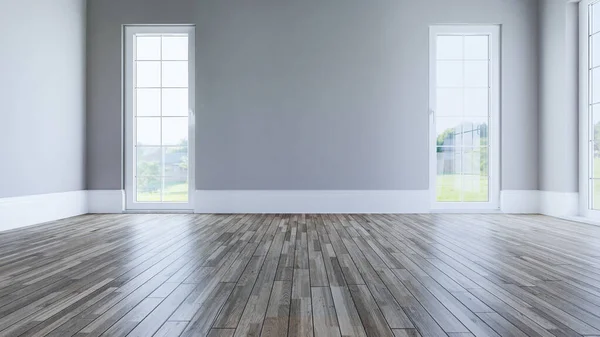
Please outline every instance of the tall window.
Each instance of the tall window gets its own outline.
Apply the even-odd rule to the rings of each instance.
[[[498,165],[499,103],[498,86],[498,26],[460,26],[436,26],[431,28],[430,105],[432,110],[431,151],[430,165],[433,202],[433,208],[479,208],[496,209],[499,184],[497,179]]]
[[[588,120],[589,130],[588,134],[589,146],[589,208],[596,210],[600,210],[600,2],[596,2],[589,5],[588,38],[589,44],[588,73],[589,88],[588,95]]]
[[[190,48],[193,52],[192,27],[158,27],[127,27],[126,52],[126,103],[127,112],[126,131],[128,143],[125,153],[128,161],[126,176],[128,200],[127,207],[131,209],[149,209],[176,208],[189,209],[192,186],[192,143],[189,138],[193,138],[191,113],[193,104],[190,98],[190,88],[193,81],[193,62],[190,62]]]

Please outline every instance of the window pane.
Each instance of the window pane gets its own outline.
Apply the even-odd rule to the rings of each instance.
[[[136,83],[136,87],[159,87],[161,82],[160,67],[160,62],[148,61],[143,61],[141,62],[137,62]]]
[[[453,118],[437,117],[436,120],[436,126],[437,146],[461,146],[462,142],[462,118]]]
[[[600,143],[600,104],[596,104],[591,107],[592,113],[592,125],[593,131],[592,140],[596,140],[595,141]]]
[[[186,178],[170,177],[166,177],[164,181],[163,200],[165,202],[187,202],[189,198],[188,196],[189,188],[187,177]]]
[[[160,89],[136,89],[136,116],[160,116],[161,99],[160,94]]]
[[[488,75],[489,77],[488,66],[488,61],[465,61],[465,75],[464,85],[467,87],[489,87]]]
[[[591,179],[592,189],[592,203],[593,201],[592,208],[595,210],[600,210],[600,180],[594,179],[592,181]]]
[[[473,147],[488,146],[488,118],[469,118],[463,122],[463,132],[462,137],[464,146]]]
[[[592,5],[592,33],[595,33],[600,31],[600,3],[595,3],[597,4]]]
[[[485,60],[489,59],[489,51],[488,36],[465,36],[465,59],[470,60]]]
[[[136,177],[151,176],[161,176],[162,151],[160,147],[137,147],[136,166]]]
[[[138,177],[136,189],[137,189],[137,202],[160,202],[161,198],[162,184],[162,177]]]
[[[437,103],[436,114],[439,116],[446,116],[457,117],[463,115],[463,89],[458,89],[438,88],[437,91],[437,98],[436,96]]]
[[[465,116],[489,116],[489,103],[488,101],[489,89],[485,88],[481,89],[474,89],[470,88],[465,90]]]
[[[142,117],[137,117],[136,120],[136,129],[137,145],[161,145],[161,137],[160,139],[161,131],[160,118]]]
[[[463,150],[463,161],[462,168],[463,174],[468,175],[475,175],[488,176],[489,170],[489,164],[488,147],[465,147]]]
[[[437,87],[463,87],[463,61],[437,61]]]
[[[182,146],[180,147],[164,147],[163,150],[164,160],[164,164],[163,175],[165,176],[179,178],[188,178],[188,146]]]
[[[596,68],[591,71],[592,73],[591,78],[592,76],[592,84],[591,82],[592,90],[592,103],[599,103],[600,101],[600,68]]]
[[[163,68],[162,75],[163,73],[162,84],[163,87],[188,87],[188,61],[170,61],[168,62],[163,62]]]
[[[461,60],[463,57],[463,36],[438,36],[437,41],[437,59],[448,60]]]
[[[437,162],[436,197],[437,201],[444,202],[456,202],[460,201],[461,180],[461,152],[459,148],[451,147],[437,147]]]
[[[489,179],[487,176],[467,175],[463,175],[462,180],[463,178],[463,201],[468,202],[485,202],[489,201]]]
[[[188,36],[163,36],[162,49],[162,60],[188,60]]]
[[[170,117],[162,119],[163,123],[162,137],[163,145],[167,146],[170,145],[187,145],[189,132],[188,127],[188,117]]]
[[[592,152],[593,150],[593,159],[591,165],[592,165],[592,169],[591,178],[596,178],[600,179],[600,142],[594,141],[596,142],[591,142],[591,143],[593,147]]]
[[[137,51],[136,60],[161,60],[161,46],[160,37],[146,37],[138,36],[136,40],[136,53]]]
[[[188,116],[189,109],[188,90],[187,88],[183,89],[163,89],[162,94],[162,110],[163,116]]]
[[[594,67],[600,66],[600,34],[597,34],[592,36],[591,41],[591,46],[590,46],[592,54],[591,66]]]

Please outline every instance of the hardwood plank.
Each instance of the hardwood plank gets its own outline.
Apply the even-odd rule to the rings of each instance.
[[[311,290],[312,297],[313,317],[314,330],[315,336],[333,337],[337,337],[341,336],[336,314],[335,308],[330,289],[329,287],[312,287]]]

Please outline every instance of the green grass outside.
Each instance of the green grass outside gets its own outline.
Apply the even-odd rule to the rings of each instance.
[[[438,175],[436,185],[436,194],[438,202],[488,202],[488,191],[489,187],[488,177],[484,176],[477,176],[480,180],[478,188],[469,190],[467,183],[463,189],[463,201],[460,196],[461,184],[461,175]],[[468,179],[473,176],[468,176]]]
[[[170,185],[166,184],[163,197],[163,202],[188,202],[188,183],[179,183]],[[160,191],[156,191],[154,192],[138,192],[137,199],[138,202],[160,202],[161,198]]]

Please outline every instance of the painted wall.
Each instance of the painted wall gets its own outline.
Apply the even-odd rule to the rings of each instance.
[[[578,184],[578,63],[578,4],[568,3],[564,0],[541,0],[540,5],[540,93],[539,97],[540,115],[539,161],[540,165],[540,190],[556,192],[575,192],[579,191]]]
[[[537,63],[538,9],[536,0],[432,0],[428,1],[398,0],[308,0],[304,1],[242,0],[90,0],[88,16],[88,188],[93,189],[122,189],[121,24],[166,24],[189,23],[197,25],[197,177],[197,189],[415,190],[428,188],[428,31],[431,24],[468,23],[502,24],[502,188],[512,190],[538,190],[538,68]]]
[[[0,0],[0,111],[0,197],[10,197],[80,190],[85,189],[85,70],[86,0]]]

